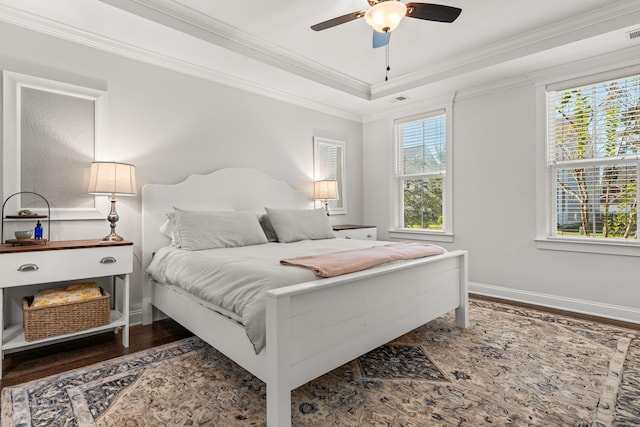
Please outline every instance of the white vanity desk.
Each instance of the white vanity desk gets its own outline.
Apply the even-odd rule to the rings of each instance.
[[[133,270],[132,242],[125,241],[108,243],[97,240],[52,241],[42,245],[13,246],[9,244],[0,244],[0,355],[4,358],[5,352],[13,352],[115,328],[122,328],[122,343],[125,348],[129,346],[129,275]],[[52,288],[56,286],[54,282],[70,281],[103,277],[115,277],[114,286],[120,285],[122,296],[121,306],[111,310],[110,322],[106,325],[74,333],[30,341],[25,340],[22,323],[5,324],[5,292],[8,288],[50,283]]]

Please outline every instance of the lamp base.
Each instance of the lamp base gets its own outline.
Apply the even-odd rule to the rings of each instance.
[[[102,239],[103,242],[113,242],[124,241],[123,237],[120,236],[115,233],[116,227],[116,222],[120,219],[116,211],[116,201],[115,196],[116,195],[112,194],[110,202],[111,206],[110,212],[107,217],[110,224],[111,233]]]
[[[112,233],[102,238],[103,243],[104,242],[115,242],[122,241],[125,239],[124,238],[114,233]]]

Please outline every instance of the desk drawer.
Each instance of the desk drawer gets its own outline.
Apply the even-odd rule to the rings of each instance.
[[[132,246],[119,246],[117,247],[65,249],[58,250],[8,253],[0,255],[0,287],[9,287],[41,283],[72,280],[132,273]]]

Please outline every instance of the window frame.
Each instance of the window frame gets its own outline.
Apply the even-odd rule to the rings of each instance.
[[[631,256],[640,256],[640,239],[633,240],[562,236],[555,235],[554,230],[556,223],[553,218],[557,211],[555,200],[556,194],[556,180],[553,174],[560,166],[550,167],[548,163],[548,144],[549,130],[548,93],[553,91],[557,92],[580,87],[597,84],[640,74],[640,66],[603,71],[599,73],[582,75],[571,79],[556,79],[537,82],[536,87],[536,156],[537,160],[536,193],[536,236],[535,241],[537,249],[601,254]],[[606,158],[592,161],[598,163],[606,162]],[[637,168],[640,176],[640,160]]]
[[[314,155],[314,181],[330,179],[337,179],[339,199],[327,201],[328,209],[331,215],[347,215],[347,195],[346,162],[346,142],[343,140],[314,136],[313,141],[314,147],[313,151]],[[321,145],[334,146],[337,150],[336,164],[334,170],[323,173],[323,170],[330,169],[327,163],[327,158],[323,157],[322,152]],[[324,203],[316,199],[315,204],[316,207],[324,207]]]
[[[393,123],[394,142],[393,147],[392,165],[393,211],[391,228],[388,235],[392,238],[421,240],[453,243],[453,162],[452,158],[453,148],[453,133],[452,104],[446,104],[421,113],[395,119]],[[406,228],[402,226],[404,214],[404,196],[403,185],[404,175],[399,174],[398,163],[399,126],[405,123],[443,116],[445,117],[445,143],[446,157],[444,173],[440,172],[421,173],[415,177],[443,176],[443,199],[442,208],[443,226],[442,230],[437,230]]]

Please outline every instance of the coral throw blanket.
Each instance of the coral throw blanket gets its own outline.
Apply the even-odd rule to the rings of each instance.
[[[310,269],[318,276],[326,278],[363,270],[373,266],[398,260],[416,259],[446,253],[444,249],[435,245],[407,242],[400,242],[387,245],[355,250],[343,251],[319,255],[284,259],[279,262],[284,265],[298,266]]]

